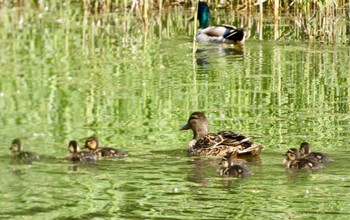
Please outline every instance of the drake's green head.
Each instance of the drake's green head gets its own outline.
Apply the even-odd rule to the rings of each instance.
[[[198,2],[198,10],[197,19],[199,20],[199,24],[200,24],[199,28],[202,29],[209,27],[210,15],[210,13],[209,8],[206,2]]]

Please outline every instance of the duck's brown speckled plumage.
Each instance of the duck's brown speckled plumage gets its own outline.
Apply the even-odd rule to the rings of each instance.
[[[305,142],[304,142],[302,143],[301,143],[299,151],[300,155],[300,157],[311,159],[313,159],[319,162],[320,163],[325,163],[335,161],[328,156],[323,153],[319,152],[311,152],[311,147],[309,143]]]
[[[239,160],[235,159],[230,156],[224,156],[221,160],[219,164],[221,165],[219,172],[221,176],[233,176],[241,178],[246,177],[252,175],[250,169]]]
[[[118,149],[110,148],[111,147],[100,148],[99,146],[99,142],[97,138],[92,136],[87,139],[85,143],[85,147],[89,149],[93,154],[99,157],[127,157],[128,155],[127,153]]]
[[[313,170],[318,169],[323,167],[321,163],[317,162],[317,160],[310,158],[301,158],[299,152],[296,148],[291,148],[283,155],[286,156],[286,157],[283,163],[285,167],[285,168],[293,170]]]
[[[73,140],[69,142],[68,147],[69,154],[68,156],[68,160],[75,162],[93,162],[97,159],[95,155],[88,151],[80,151],[80,148],[77,141]]]
[[[16,161],[19,162],[38,160],[40,159],[39,155],[36,154],[31,152],[23,151],[23,148],[22,143],[20,139],[16,138],[17,139],[12,140],[11,147],[9,148],[11,151],[11,158]]]
[[[264,147],[262,145],[258,145],[251,142],[254,137],[247,137],[243,135],[230,131],[223,131],[216,133],[208,133],[208,121],[204,113],[200,112],[193,112],[190,117],[187,124],[180,129],[183,130],[187,130],[191,129],[194,133],[193,140],[189,143],[188,148],[188,154],[196,156],[224,156],[230,154],[234,154],[238,156],[244,155],[251,156],[258,156]]]

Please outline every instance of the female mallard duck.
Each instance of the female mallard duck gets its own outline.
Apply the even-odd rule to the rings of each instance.
[[[23,149],[23,147],[20,139],[17,138],[12,141],[11,146],[9,149],[11,150],[11,157],[16,160],[21,161],[29,161],[36,160],[40,159],[39,155],[35,154],[36,153],[22,151]]]
[[[245,40],[245,34],[243,29],[239,29],[233,26],[224,24],[221,25],[209,26],[210,16],[210,12],[207,3],[203,2],[198,2],[198,13],[197,17],[199,21],[199,28],[196,34],[196,42],[209,42],[218,43],[235,44],[242,45]]]
[[[301,157],[312,159],[313,159],[319,162],[319,163],[323,163],[335,161],[328,156],[320,152],[311,152],[311,148],[309,143],[305,142],[304,142],[302,143],[301,143],[299,151]]]
[[[216,156],[224,156],[233,154],[239,156],[256,156],[260,155],[261,151],[265,146],[254,144],[250,141],[257,137],[246,137],[243,135],[235,133],[231,131],[223,131],[216,133],[208,133],[208,121],[204,113],[200,112],[193,112],[190,117],[187,124],[179,130],[187,130],[192,129],[194,134],[193,139],[188,146],[188,154],[195,156],[207,156],[211,155]]]
[[[94,155],[102,157],[125,157],[129,155],[125,152],[117,149],[107,147],[105,148],[100,148],[99,146],[99,142],[97,138],[92,136],[87,139],[85,143],[85,147],[89,149]]]
[[[73,140],[69,142],[68,149],[69,153],[68,158],[68,160],[75,162],[92,161],[96,161],[96,156],[94,155],[90,152],[84,151],[80,151],[80,148],[77,142],[78,141]]]
[[[239,161],[234,160],[231,156],[224,156],[219,164],[221,167],[219,170],[220,175],[223,176],[231,176],[240,177],[238,178],[246,177],[252,174],[248,167],[245,166],[239,163],[241,162]]]
[[[310,170],[318,169],[323,167],[322,164],[318,163],[317,161],[311,158],[301,158],[300,155],[299,151],[295,148],[290,148],[287,152],[283,154],[286,158],[283,163],[284,163],[285,168],[297,170],[299,169]]]

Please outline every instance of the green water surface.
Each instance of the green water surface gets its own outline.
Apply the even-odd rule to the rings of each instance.
[[[180,29],[169,34],[173,28],[161,29],[147,32],[133,27],[135,21],[129,19],[123,27],[94,22],[97,16],[87,19],[75,11],[58,10],[53,12],[37,11],[21,14],[17,10],[3,9],[0,40],[0,169],[0,219],[348,219],[350,214],[350,176],[349,172],[350,116],[350,51],[348,46],[289,41],[257,40],[253,37],[247,40],[243,48],[212,45],[194,45],[191,36]],[[254,174],[249,178],[241,179],[220,177],[217,172],[219,162],[214,158],[187,157],[186,147],[192,136],[191,132],[179,131],[193,111],[204,111],[209,119],[211,131],[228,130],[265,137],[256,141],[266,146],[260,159],[249,161],[248,165]],[[101,160],[94,164],[72,164],[65,160],[68,142],[74,138],[82,144],[89,135],[99,136],[102,146],[112,146],[129,152],[129,158]],[[281,154],[291,147],[298,147],[302,141],[309,141],[316,150],[329,154],[336,161],[318,172],[288,172],[283,167]],[[11,140],[18,137],[22,139],[25,150],[40,153],[42,160],[30,164],[14,164],[8,159]],[[164,24],[162,28],[177,27],[175,23]]]

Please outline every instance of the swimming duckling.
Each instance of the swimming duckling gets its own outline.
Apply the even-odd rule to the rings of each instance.
[[[220,175],[223,176],[231,176],[240,177],[238,178],[246,177],[252,174],[250,170],[239,161],[236,160],[229,156],[224,156],[219,164],[221,165],[221,168],[219,170]]]
[[[68,160],[75,162],[90,161],[95,161],[97,157],[90,152],[84,151],[80,151],[80,148],[77,142],[78,141],[73,140],[69,142],[68,149],[69,153]]]
[[[117,149],[107,147],[105,148],[100,148],[99,146],[99,142],[97,138],[92,136],[87,139],[85,143],[85,147],[89,149],[92,154],[102,157],[125,157],[129,155],[125,152]]]
[[[311,148],[309,143],[305,142],[304,142],[302,143],[301,143],[299,151],[300,152],[300,156],[306,158],[314,159],[320,163],[323,163],[335,161],[328,156],[320,152],[311,152]]]
[[[193,156],[223,156],[237,152],[237,156],[256,156],[260,155],[261,151],[264,147],[263,145],[255,144],[250,141],[258,137],[247,137],[243,135],[229,131],[223,131],[216,133],[208,133],[208,121],[204,113],[200,112],[195,112],[191,114],[186,125],[179,130],[192,130],[194,135],[192,141],[188,145],[188,153]]]
[[[311,170],[318,169],[323,167],[322,164],[321,164],[314,159],[310,158],[301,158],[299,152],[296,148],[290,148],[287,152],[283,154],[286,158],[283,163],[284,163],[285,168],[292,169],[300,169]]]
[[[18,161],[27,161],[38,160],[40,159],[39,155],[35,154],[36,153],[22,151],[23,149],[23,147],[20,139],[17,138],[12,141],[11,146],[9,149],[11,150],[11,155],[12,159],[14,159]]]

